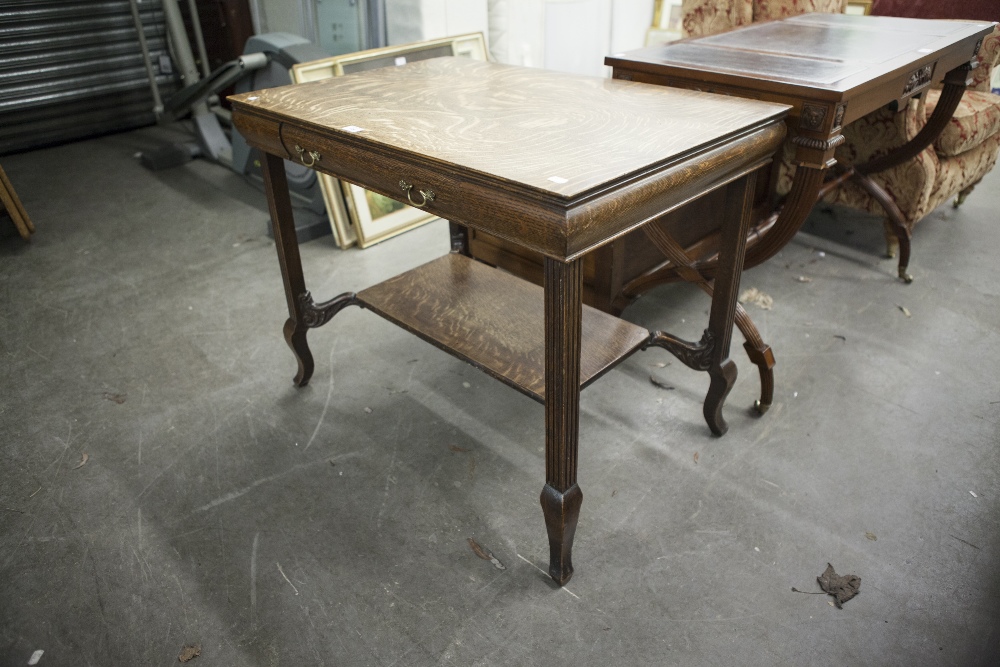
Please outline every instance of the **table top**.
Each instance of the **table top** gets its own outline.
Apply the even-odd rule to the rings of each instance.
[[[727,32],[609,56],[605,63],[614,67],[681,76],[714,82],[725,82],[778,91],[794,91],[821,98],[842,99],[865,87],[884,82],[901,70],[909,70],[935,63],[947,54],[955,55],[951,60],[939,63],[933,76],[939,81],[948,70],[972,59],[980,40],[993,30],[994,24],[985,22],[932,20],[832,14],[806,14],[780,20],[759,23]]]
[[[233,123],[249,144],[276,156],[294,160],[391,198],[421,206],[429,213],[500,237],[552,258],[569,261],[769,162],[785,135],[786,105],[448,57],[233,96]]]
[[[265,115],[284,122],[293,122],[324,135],[426,163],[459,174],[477,174],[489,180],[512,184],[569,200],[613,185],[632,175],[688,159],[700,151],[784,116],[787,107],[695,92],[454,58],[440,58],[310,83],[274,88],[229,97],[238,112]]]

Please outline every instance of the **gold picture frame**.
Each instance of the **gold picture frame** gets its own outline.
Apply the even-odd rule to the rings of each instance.
[[[322,173],[319,173],[320,183],[336,241],[342,249],[356,244],[362,249],[436,219],[435,215]],[[479,32],[457,36],[363,51],[294,65],[291,72],[294,83],[310,82],[388,66],[400,66],[413,61],[445,56],[462,56],[484,61],[489,59],[483,35]]]

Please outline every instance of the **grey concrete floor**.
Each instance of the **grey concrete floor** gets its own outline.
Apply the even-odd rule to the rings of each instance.
[[[42,649],[41,665],[172,665],[186,644],[201,644],[200,665],[1000,665],[1000,381],[1000,279],[995,258],[1000,244],[1000,171],[994,171],[959,210],[941,207],[915,229],[912,286],[896,281],[893,261],[882,259],[878,220],[837,209],[815,211],[805,230],[774,260],[745,274],[743,284],[774,296],[773,310],[749,309],[777,356],[775,406],[760,419],[748,412],[759,383],[737,340],[733,353],[742,373],[725,409],[731,432],[714,439],[700,417],[707,379],[657,350],[635,355],[582,394],[580,478],[584,499],[574,553],[576,575],[562,591],[546,578],[547,543],[538,498],[543,482],[543,411],[539,405],[368,312],[350,309],[310,336],[318,368],[309,388],[293,388],[294,361],[281,336],[286,306],[262,194],[223,168],[200,161],[161,173],[146,172],[132,155],[156,139],[149,129],[2,159],[39,231],[29,245],[7,234],[0,246],[0,665],[21,665]],[[302,246],[308,284],[318,298],[369,285],[447,252],[447,228],[440,221],[364,251],[338,251],[329,237]],[[654,290],[626,312],[628,320],[697,339],[707,319],[707,302],[697,290],[676,286]],[[861,594],[838,610],[814,590],[826,565],[861,577]],[[503,569],[473,554],[468,537],[493,553]]]

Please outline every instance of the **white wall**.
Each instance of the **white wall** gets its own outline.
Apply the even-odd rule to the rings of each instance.
[[[490,41],[492,54],[498,61],[516,65],[537,66],[562,71],[599,76],[609,74],[603,63],[605,55],[642,47],[652,20],[653,0],[489,0]]]
[[[387,32],[389,44],[399,44],[472,32],[484,32],[491,54],[497,61],[510,64],[539,67],[586,75],[607,76],[610,70],[602,64],[606,55],[642,47],[652,20],[654,0],[386,0]]]
[[[387,34],[388,44],[393,45],[451,36],[473,32],[481,32],[488,37],[489,28],[487,4],[487,0],[386,0]]]

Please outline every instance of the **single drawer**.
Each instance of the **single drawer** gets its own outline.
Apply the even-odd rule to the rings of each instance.
[[[422,164],[406,161],[399,152],[391,153],[369,143],[351,141],[351,137],[320,134],[309,128],[283,122],[281,129],[282,148],[292,159],[310,167],[446,219],[508,239],[549,256],[562,257],[565,251],[565,217],[540,198],[526,197],[523,189],[485,182],[483,176],[471,172],[458,174],[432,168],[425,159]]]

